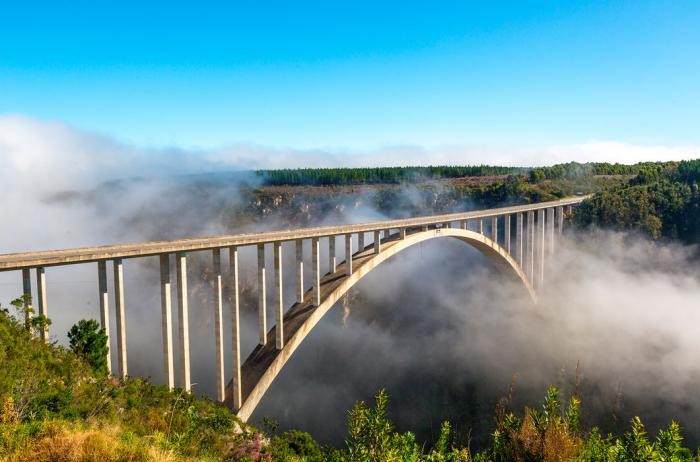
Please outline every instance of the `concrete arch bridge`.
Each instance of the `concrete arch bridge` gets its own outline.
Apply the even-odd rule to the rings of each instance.
[[[0,271],[21,271],[24,294],[32,296],[31,269],[35,271],[36,284],[34,300],[40,314],[48,315],[48,301],[46,295],[46,267],[96,263],[101,324],[109,336],[111,311],[116,317],[116,350],[109,353],[110,372],[123,377],[128,375],[126,342],[123,259],[159,256],[160,265],[163,365],[167,386],[175,388],[177,371],[179,387],[191,390],[187,261],[188,252],[211,252],[215,296],[214,311],[214,330],[217,398],[232,408],[243,421],[248,419],[277,375],[310,331],[343,294],[379,264],[411,246],[431,239],[447,237],[454,238],[474,247],[485,255],[508,277],[518,281],[535,302],[544,280],[546,263],[553,253],[557,236],[562,232],[564,220],[585,196],[556,201],[459,213],[357,224],[131,244],[0,255]],[[240,333],[239,249],[250,246],[257,247],[258,344],[243,363],[241,359]],[[293,271],[296,288],[296,301],[290,308],[283,305],[283,271]],[[176,342],[174,337],[171,292],[173,281],[177,288],[176,306],[179,323]],[[274,325],[268,322],[267,285],[274,287]],[[321,242],[328,246],[328,272],[321,273]],[[290,262],[283,261],[282,245],[295,245],[295,258]],[[223,320],[224,300],[230,300],[231,325],[225,328]],[[304,268],[304,244],[309,240],[311,249],[311,268]],[[113,295],[108,292],[107,263],[113,265]],[[265,253],[270,246],[273,253],[274,268],[266,268]],[[232,329],[232,345],[224,348],[224,328]],[[226,373],[223,362],[227,354],[233,355],[232,370]],[[226,271],[222,269],[222,249],[228,254]],[[310,287],[304,284],[305,270],[312,274]],[[174,365],[174,345],[179,348],[179,364]],[[344,261],[339,261],[337,248],[338,240],[343,250]],[[223,294],[224,279],[231,293]],[[174,254],[175,272],[173,279],[171,259]],[[48,340],[48,332],[42,332],[42,337]],[[109,310],[112,299],[115,309]]]

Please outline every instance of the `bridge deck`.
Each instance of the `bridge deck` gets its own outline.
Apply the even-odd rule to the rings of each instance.
[[[475,219],[519,213],[554,207],[578,204],[589,196],[582,196],[573,198],[527,205],[505,207],[475,211],[413,218],[321,227],[209,237],[192,238],[167,241],[125,244],[84,248],[8,254],[0,255],[0,271],[4,271],[30,268],[93,262],[104,260],[150,256],[169,253],[202,250],[235,246],[246,246],[276,242],[287,241],[388,229],[407,228],[468,219]]]

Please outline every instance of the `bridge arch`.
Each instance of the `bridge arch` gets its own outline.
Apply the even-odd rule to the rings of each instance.
[[[402,238],[397,234],[382,245],[380,253],[374,253],[370,246],[360,250],[353,255],[353,271],[351,275],[346,275],[343,266],[345,262],[341,263],[337,271],[324,277],[326,289],[322,291],[321,303],[317,306],[311,306],[311,290],[304,297],[304,303],[296,303],[284,314],[284,325],[285,343],[282,349],[276,350],[273,342],[269,342],[265,345],[258,345],[245,362],[241,370],[243,398],[242,404],[236,415],[244,421],[248,420],[268,389],[281,370],[314,327],[345,293],[380,264],[397,254],[415,245],[432,239],[448,237],[459,240],[475,248],[488,258],[503,274],[522,285],[533,301],[537,302],[536,293],[527,275],[507,250],[483,234],[458,228],[441,228],[411,233]],[[226,390],[226,403],[232,408],[233,385],[230,381]],[[276,325],[268,334],[268,338],[275,338]]]

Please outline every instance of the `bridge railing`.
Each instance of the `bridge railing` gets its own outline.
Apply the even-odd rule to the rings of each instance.
[[[123,259],[159,256],[160,270],[163,361],[166,383],[171,388],[175,386],[175,368],[173,352],[171,255],[175,257],[175,272],[177,315],[179,319],[178,339],[179,355],[179,385],[189,392],[191,386],[190,373],[187,253],[197,251],[211,251],[215,298],[215,327],[217,386],[217,398],[222,402],[225,397],[225,386],[223,332],[223,278],[221,250],[227,248],[229,256],[228,283],[231,305],[233,369],[231,376],[233,383],[233,408],[238,409],[242,404],[240,333],[239,247],[257,247],[258,314],[259,342],[262,346],[268,342],[266,245],[273,246],[274,276],[275,347],[279,350],[284,347],[284,308],[282,300],[282,243],[295,241],[295,283],[298,303],[302,301],[307,288],[304,284],[303,241],[311,240],[311,264],[313,303],[317,307],[321,302],[320,239],[328,239],[328,271],[333,274],[337,268],[336,236],[344,236],[347,277],[353,273],[354,242],[358,253],[381,252],[382,243],[389,239],[404,239],[407,234],[446,227],[456,227],[482,234],[488,229],[491,241],[502,246],[522,268],[532,284],[537,287],[543,283],[546,255],[554,252],[555,228],[561,233],[565,215],[588,196],[583,196],[550,202],[440,215],[354,224],[209,237],[0,255],[0,271],[21,271],[26,304],[30,303],[32,296],[31,269],[35,269],[38,313],[48,316],[48,301],[46,295],[46,268],[54,266],[97,263],[100,321],[109,338],[110,298],[107,280],[107,265],[110,260],[113,267],[113,293],[116,321],[116,354],[110,351],[107,365],[112,373],[112,356],[116,356],[118,375],[124,377],[128,374],[127,362]],[[371,246],[366,246],[367,232],[372,236]],[[48,330],[39,334],[48,341]]]

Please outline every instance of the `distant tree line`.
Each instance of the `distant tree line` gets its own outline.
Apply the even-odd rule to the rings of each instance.
[[[678,164],[677,162],[644,162],[630,165],[626,164],[612,163],[586,163],[568,162],[570,163],[559,164],[547,167],[540,167],[529,169],[529,178],[531,183],[538,183],[544,180],[555,180],[559,179],[568,180],[573,180],[594,175],[637,175],[645,171],[652,170],[674,169]]]
[[[355,168],[313,168],[266,170],[258,170],[254,173],[261,179],[264,185],[313,186],[353,185],[362,184],[387,184],[412,183],[428,180],[467,177],[516,175],[526,175],[530,183],[536,184],[546,180],[574,180],[596,175],[618,176],[623,175],[637,175],[650,171],[659,171],[676,169],[680,165],[676,162],[654,163],[656,162],[646,162],[630,165],[615,163],[583,163],[572,162],[550,166],[533,168],[482,165],[472,166],[419,166],[397,167]]]
[[[431,166],[359,168],[316,168],[265,170],[259,170],[254,173],[262,179],[264,185],[320,186],[366,184],[392,184],[458,177],[504,175],[526,173],[530,169],[521,167],[513,167],[481,165],[477,166]]]

